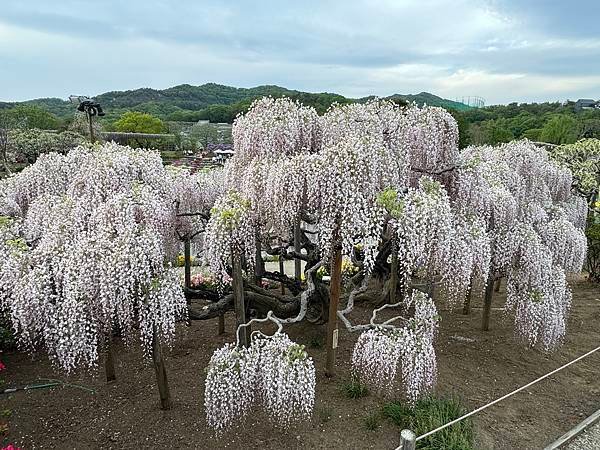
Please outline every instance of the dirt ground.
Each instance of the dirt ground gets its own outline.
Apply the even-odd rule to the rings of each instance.
[[[0,396],[0,411],[10,410],[13,414],[7,419],[9,431],[3,442],[13,442],[23,449],[137,449],[141,448],[262,449],[301,449],[316,448],[365,449],[394,449],[399,443],[399,430],[384,420],[376,431],[368,431],[364,423],[365,417],[379,408],[385,401],[373,394],[358,400],[347,399],[340,390],[340,384],[349,378],[351,352],[357,337],[340,330],[340,346],[337,357],[338,375],[330,381],[323,374],[325,349],[312,347],[308,349],[318,369],[316,406],[312,421],[288,430],[273,429],[258,412],[241,428],[217,441],[206,427],[203,408],[204,370],[214,349],[233,340],[233,316],[229,313],[226,317],[226,335],[217,336],[217,319],[180,326],[175,347],[167,355],[167,366],[174,405],[172,410],[164,412],[158,409],[158,394],[152,367],[143,362],[138,348],[125,349],[117,343],[117,382],[105,384],[101,371],[93,376],[85,373],[69,377],[68,382],[94,389],[95,393],[69,386],[16,393]],[[490,332],[480,332],[481,302],[476,300],[471,316],[464,316],[458,311],[443,311],[437,349],[439,370],[437,393],[458,395],[469,409],[474,409],[526,383],[599,345],[600,287],[581,279],[572,280],[574,296],[567,337],[563,347],[549,355],[522,346],[514,337],[511,319],[504,319],[501,309],[493,309]],[[475,419],[477,449],[541,449],[600,407],[599,352],[552,377],[477,415]],[[66,380],[63,374],[55,372],[43,355],[33,357],[20,353],[4,354],[2,358],[8,369],[2,374],[7,387],[24,385],[45,378]],[[287,327],[291,338],[308,345],[322,338],[325,327],[299,324]],[[359,306],[352,318],[364,320],[369,312]],[[501,307],[505,296],[503,287],[494,300],[494,307]]]

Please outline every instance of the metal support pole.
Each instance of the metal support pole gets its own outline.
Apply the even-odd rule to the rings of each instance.
[[[414,432],[405,428],[401,433],[400,445],[397,450],[415,450],[416,446],[416,437]]]

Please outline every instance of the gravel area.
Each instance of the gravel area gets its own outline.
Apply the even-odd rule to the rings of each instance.
[[[600,422],[597,422],[588,428],[581,434],[567,445],[566,450],[600,450]]]

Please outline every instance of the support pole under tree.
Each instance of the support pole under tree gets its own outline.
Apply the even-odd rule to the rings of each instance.
[[[93,120],[92,115],[90,111],[86,111],[86,114],[88,119],[90,135],[90,140],[93,144],[95,142],[95,138],[93,128]]]
[[[489,326],[491,309],[493,294],[494,282],[494,278],[492,274],[490,274],[486,286],[485,292],[483,312],[482,323],[482,331],[489,331]]]
[[[301,253],[301,228],[300,219],[298,219],[294,226],[294,249],[295,253]],[[301,281],[301,271],[302,273],[301,264],[301,260],[297,258],[294,259],[295,278],[297,281]]]
[[[232,266],[233,272],[232,285],[234,297],[234,306],[236,318],[236,330],[242,324],[246,324],[248,321],[246,315],[246,308],[244,296],[244,289],[240,255],[233,251],[232,262]],[[250,344],[250,338],[251,326],[246,326],[241,329],[239,333],[240,339],[240,344],[247,348]]]
[[[341,249],[337,244],[334,247],[331,265],[330,296],[327,335],[327,348],[326,367],[325,374],[329,377],[334,376],[335,355],[338,342],[337,314],[341,287],[341,266],[342,260]]]
[[[401,432],[400,447],[399,445],[398,450],[415,450],[416,446],[416,437],[413,431],[404,428]]]
[[[160,398],[161,406],[162,411],[171,409],[172,405],[168,383],[166,370],[156,329],[154,326],[152,342],[152,357],[156,375]]]
[[[494,291],[497,292],[501,291],[500,290],[501,284],[501,278],[498,278],[495,283]]]
[[[255,285],[261,286],[262,278],[264,274],[264,261],[262,257],[262,246],[259,237],[256,237],[256,240],[255,249],[256,247],[255,254],[254,275]]]
[[[107,342],[107,346],[105,352],[105,373],[107,382],[111,382],[116,380],[116,375],[114,363],[114,354],[112,346],[112,341],[109,339]]]
[[[279,260],[279,271],[283,277],[284,275],[285,277],[284,256],[283,258],[284,252],[283,246],[282,246],[280,251]],[[281,294],[285,296],[285,285],[283,281],[282,281],[280,285],[281,285]]]
[[[473,288],[473,282],[472,280],[469,286],[468,291],[463,304],[463,315],[470,315],[471,309],[471,303],[473,296],[474,289]]]
[[[391,259],[390,278],[390,286],[389,303],[392,304],[396,303],[396,298],[398,279],[398,257],[397,250],[394,244],[392,247]]]
[[[220,314],[219,316],[218,325],[218,335],[221,335],[225,333],[225,325],[224,314]]]
[[[184,241],[184,261],[185,283],[185,287],[190,290],[191,286],[191,246],[190,239],[186,238]]]

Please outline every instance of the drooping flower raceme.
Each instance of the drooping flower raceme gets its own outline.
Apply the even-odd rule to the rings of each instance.
[[[585,201],[571,194],[572,177],[569,171],[550,160],[546,151],[527,141],[518,141],[495,147],[469,147],[461,156],[455,204],[458,211],[465,217],[475,215],[485,222],[491,245],[490,272],[494,277],[507,276],[507,311],[515,313],[516,332],[530,345],[538,345],[548,351],[559,345],[565,332],[566,317],[570,303],[570,293],[565,281],[567,272],[580,272],[585,258],[587,243],[582,230],[587,212]]]
[[[36,163],[10,179],[1,182],[0,216],[0,245],[3,255],[0,271],[2,283],[0,302],[9,313],[20,344],[29,350],[44,348],[54,363],[68,372],[82,365],[92,367],[97,363],[99,350],[116,327],[129,342],[139,334],[145,353],[149,353],[154,338],[169,343],[174,334],[175,322],[186,315],[187,309],[177,273],[170,266],[178,251],[176,204],[180,200],[177,186],[164,168],[158,153],[110,144],[90,148],[79,147],[64,155],[52,154],[42,155]]]
[[[231,263],[231,257],[245,254],[250,265],[254,261],[255,249],[255,231],[252,220],[252,203],[236,191],[230,191],[224,196],[218,199],[211,211],[211,217],[206,227],[205,242],[205,257],[211,271],[222,280],[228,278],[227,268]]]
[[[392,394],[396,383],[396,374],[400,365],[403,390],[409,402],[414,402],[434,385],[436,377],[437,367],[435,353],[433,344],[437,329],[438,317],[436,308],[431,298],[419,291],[414,291],[405,307],[414,307],[414,315],[403,327],[374,327],[361,334],[354,348],[352,360],[352,370],[354,375],[364,382],[374,387],[385,394]]]
[[[205,406],[208,425],[220,434],[243,421],[253,407],[260,405],[276,426],[288,427],[292,423],[310,418],[314,404],[315,392],[315,369],[311,358],[307,355],[302,346],[292,342],[286,334],[279,332],[272,336],[264,336],[253,339],[251,346],[247,349],[228,344],[214,352],[209,365],[205,388]]]

